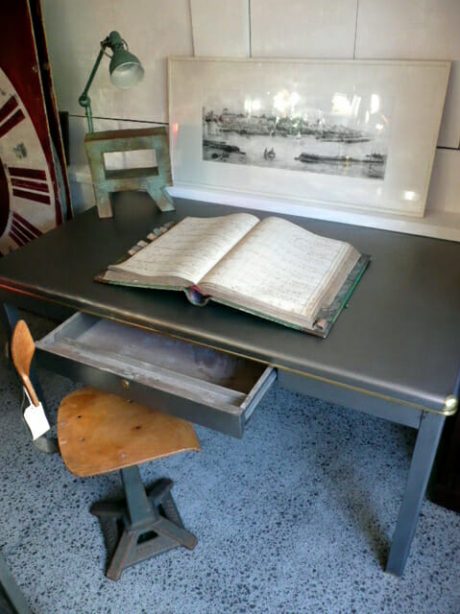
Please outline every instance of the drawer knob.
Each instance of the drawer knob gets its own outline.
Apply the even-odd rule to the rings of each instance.
[[[121,379],[121,383],[122,387],[124,390],[128,390],[130,387],[130,381],[126,379]]]

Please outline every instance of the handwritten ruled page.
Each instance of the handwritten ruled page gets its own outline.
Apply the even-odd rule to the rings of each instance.
[[[166,281],[172,278],[183,282],[187,285],[197,284],[206,273],[258,223],[258,218],[250,214],[243,213],[209,218],[197,218],[189,217],[184,219],[166,233],[135,254],[125,262],[110,266],[108,270],[139,277],[144,280]]]
[[[316,235],[283,219],[270,217],[259,223],[243,240],[237,247],[227,254],[206,276],[200,286],[223,299],[232,300],[236,303],[243,297],[245,305],[266,305],[277,310],[298,315],[309,320],[313,319],[322,299],[331,300],[360,256],[349,244]]]

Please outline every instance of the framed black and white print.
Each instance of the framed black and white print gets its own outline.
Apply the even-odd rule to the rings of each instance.
[[[288,200],[323,207],[343,207],[370,212],[395,213],[410,216],[423,216],[451,63],[442,61],[304,60],[173,58],[169,62],[169,84],[171,151],[174,185]]]

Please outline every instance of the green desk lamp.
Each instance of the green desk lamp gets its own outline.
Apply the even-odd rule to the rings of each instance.
[[[144,75],[144,70],[139,59],[129,51],[126,42],[117,31],[112,31],[100,44],[101,48],[95,62],[85,87],[79,99],[79,104],[84,108],[88,124],[88,129],[90,133],[94,133],[93,119],[90,99],[88,93],[103,56],[107,54],[106,49],[110,48],[112,52],[109,68],[110,76],[112,83],[119,88],[126,89],[131,87],[141,81]]]

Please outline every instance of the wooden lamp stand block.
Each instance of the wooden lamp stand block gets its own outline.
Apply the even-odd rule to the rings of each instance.
[[[121,130],[94,132],[87,134],[85,138],[85,146],[90,166],[99,218],[109,218],[113,216],[110,193],[119,191],[142,190],[147,191],[162,212],[174,210],[174,206],[164,191],[165,186],[171,185],[171,168],[169,154],[168,135],[165,127],[157,127],[145,129]],[[135,151],[141,150],[155,150],[157,166],[111,170],[107,169],[104,159],[104,155],[109,153]]]

